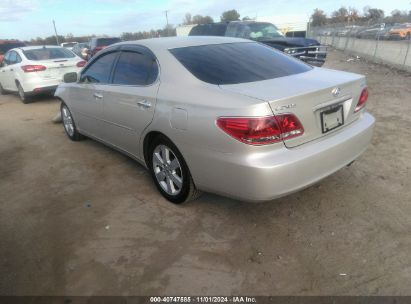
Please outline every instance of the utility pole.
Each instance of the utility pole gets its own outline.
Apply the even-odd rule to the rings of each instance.
[[[57,45],[59,45],[59,41],[57,32],[55,24],[55,20],[52,20],[54,28],[55,34]]]
[[[169,10],[167,10],[165,11],[166,21],[167,35],[168,37],[169,35],[169,27],[168,18],[168,14]]]

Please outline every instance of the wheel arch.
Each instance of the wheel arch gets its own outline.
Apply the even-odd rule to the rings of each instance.
[[[143,140],[143,158],[145,163],[148,168],[149,164],[148,152],[150,145],[156,137],[161,136],[163,136],[167,138],[174,143],[170,138],[163,133],[159,131],[149,131],[145,136]]]

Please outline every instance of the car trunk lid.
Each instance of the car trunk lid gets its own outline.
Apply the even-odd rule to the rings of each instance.
[[[78,70],[77,63],[80,61],[79,58],[64,58],[62,59],[58,59],[38,61],[35,61],[35,64],[44,66],[47,68],[43,71],[37,72],[40,77],[44,79],[53,79],[62,80],[64,75],[64,74]]]
[[[274,114],[291,113],[295,115],[301,122],[304,128],[304,134],[300,136],[284,141],[285,145],[289,148],[295,147],[323,136],[328,136],[347,125],[357,118],[359,114],[353,112],[362,90],[365,85],[365,77],[361,75],[325,69],[315,68],[307,72],[279,78],[255,82],[230,85],[220,85],[222,89],[263,100],[268,102]],[[340,126],[333,124],[337,121],[344,124]],[[325,130],[323,126],[328,123]]]

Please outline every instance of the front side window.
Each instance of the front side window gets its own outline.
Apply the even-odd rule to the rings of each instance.
[[[113,79],[113,84],[126,85],[148,85],[154,82],[157,77],[158,71],[157,63],[153,57],[143,54],[137,52],[127,51],[123,51],[120,56],[115,69]]]
[[[285,36],[271,23],[258,22],[256,23],[230,23],[229,27],[228,27],[226,36],[243,38],[255,40],[260,41],[268,40]]]
[[[103,55],[98,58],[82,73],[81,80],[82,82],[97,83],[105,84],[109,82],[111,69],[114,62],[117,56],[118,52],[108,53]]]
[[[22,51],[27,59],[35,61],[45,60],[62,59],[71,58],[75,57],[74,53],[64,48],[52,48],[42,47],[42,48],[26,50]]]
[[[219,85],[234,84],[265,80],[292,75],[309,71],[312,67],[296,59],[279,52],[268,46],[255,42],[245,42],[243,43],[232,43],[208,45],[186,47],[171,49],[170,51],[186,69],[199,79],[205,82]]]

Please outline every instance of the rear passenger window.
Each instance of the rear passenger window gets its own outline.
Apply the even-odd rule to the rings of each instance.
[[[113,79],[113,84],[126,85],[148,85],[154,82],[157,77],[158,71],[157,63],[153,57],[141,53],[128,51],[123,51],[120,56],[115,69]]]
[[[95,61],[92,64],[86,71],[82,74],[81,81],[84,81],[92,83],[98,83],[105,84],[109,82],[112,65],[117,56],[118,52],[112,52],[114,53],[109,53],[100,57]]]
[[[8,56],[8,60],[7,64],[12,65],[12,64],[16,64],[17,62],[17,53],[13,51],[11,51],[9,57]]]

